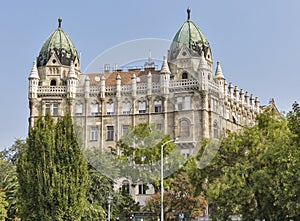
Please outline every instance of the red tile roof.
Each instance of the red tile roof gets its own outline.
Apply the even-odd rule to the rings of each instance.
[[[126,72],[120,71],[108,72],[92,74],[86,74],[89,76],[90,80],[90,85],[100,85],[100,80],[103,75],[105,78],[105,84],[108,85],[115,85],[116,83],[116,78],[118,74],[120,75],[121,79],[121,84],[131,84],[131,79],[134,73],[136,75],[137,81],[138,82],[147,82],[147,76],[149,72],[150,71],[152,75],[152,82],[159,82],[159,75],[160,71],[151,69],[152,70],[130,70]]]

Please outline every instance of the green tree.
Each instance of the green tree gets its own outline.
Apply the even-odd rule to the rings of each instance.
[[[172,177],[168,179],[168,187],[164,194],[164,208],[165,216],[167,220],[173,220],[178,217],[179,213],[183,213],[185,217],[189,219],[197,217],[203,214],[205,210],[206,206],[206,202],[203,196],[195,193],[195,189],[192,185],[192,183],[187,173],[182,171],[178,173]],[[160,214],[160,201],[161,197],[160,193],[159,193],[152,196],[146,203],[146,210],[152,212],[156,214]]]
[[[246,128],[240,132],[228,133],[226,138],[223,139],[219,151],[212,162],[205,168],[200,171],[203,184],[206,178],[208,182],[206,192],[210,204],[210,213],[216,220],[217,216],[220,220],[227,220],[230,215],[242,214],[244,220],[263,219],[267,221],[274,220],[299,220],[299,193],[298,186],[300,185],[299,174],[299,148],[295,146],[293,142],[294,134],[289,130],[286,120],[277,118],[267,113],[260,115],[257,119],[257,124],[250,128]]]
[[[20,187],[20,192],[21,214],[23,220],[37,221],[44,220],[51,221],[68,220],[73,221],[80,220],[85,207],[87,182],[87,162],[77,142],[70,115],[58,120],[56,124],[50,115],[44,118],[40,117],[34,127],[30,129],[26,144],[26,148],[20,152],[20,156],[17,163],[17,170]]]
[[[24,149],[26,144],[24,140],[18,139],[16,139],[14,143],[11,147],[5,149],[1,152],[1,156],[2,160],[0,163],[0,166],[2,170],[0,172],[0,179],[1,185],[3,189],[5,192],[5,200],[6,200],[8,204],[6,208],[7,210],[7,216],[5,220],[7,221],[11,221],[20,220],[18,210],[19,205],[18,204],[18,193],[19,185],[17,177],[16,168],[16,164],[19,154],[20,151]]]
[[[295,140],[296,144],[300,147],[300,107],[298,103],[296,101],[292,106],[292,110],[288,112],[287,116],[288,124],[288,125],[290,129],[295,135]]]
[[[142,123],[141,124],[131,127],[128,133],[119,140],[117,146],[122,155],[118,157],[127,164],[121,164],[120,173],[131,179],[134,183],[139,182],[152,182],[157,192],[159,188],[160,170],[161,146],[167,142],[162,151],[165,159],[164,162],[165,175],[169,175],[175,172],[184,165],[185,159],[176,148],[176,145],[172,142],[168,142],[171,139],[170,135],[165,135],[159,130],[157,130],[155,124]]]
[[[4,221],[7,216],[7,210],[6,208],[8,204],[5,199],[5,193],[2,189],[1,187],[0,190],[0,221]]]
[[[103,176],[90,164],[88,164],[88,175],[89,173],[88,180],[88,187],[86,197],[87,202],[84,213],[82,219],[82,221],[90,221],[88,220],[94,221],[98,221],[105,220],[106,218],[106,210],[102,207],[106,204],[105,193],[108,193],[112,191],[112,182],[107,179]]]
[[[92,148],[85,151],[86,154],[89,161],[88,169],[89,173],[89,183],[87,193],[87,206],[82,220],[91,220],[95,221],[99,220],[105,220],[107,217],[107,196],[110,194],[113,198],[113,202],[111,208],[111,215],[112,221],[118,217],[119,217],[119,220],[127,220],[130,211],[135,211],[139,210],[139,205],[133,200],[131,195],[121,189],[116,191],[114,189],[114,182],[111,177],[117,178],[118,174],[118,169],[114,163],[119,160],[116,156],[100,150],[96,148]],[[105,172],[109,171],[111,176],[107,177]]]

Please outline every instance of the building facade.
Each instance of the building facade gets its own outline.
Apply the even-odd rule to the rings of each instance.
[[[31,128],[39,116],[49,113],[55,118],[70,113],[80,131],[80,139],[84,148],[95,147],[103,149],[110,149],[120,155],[115,143],[128,131],[129,126],[146,122],[153,123],[165,134],[169,134],[173,137],[179,137],[178,146],[184,155],[190,156],[202,138],[217,138],[226,130],[236,131],[244,126],[253,124],[256,116],[263,110],[257,97],[227,82],[221,68],[220,62],[217,62],[216,68],[213,72],[213,61],[211,49],[209,43],[199,28],[190,18],[190,8],[187,12],[187,19],[179,29],[174,37],[169,49],[168,56],[164,58],[161,69],[157,70],[150,61],[141,69],[115,70],[106,70],[102,73],[85,74],[81,72],[78,54],[74,45],[67,34],[62,30],[60,18],[58,27],[44,43],[39,54],[34,63],[29,76],[29,106],[30,110],[29,123]]]

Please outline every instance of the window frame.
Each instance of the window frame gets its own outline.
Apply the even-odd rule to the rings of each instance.
[[[97,103],[92,103],[91,106],[91,115],[94,116],[98,116],[99,114],[99,104]]]
[[[106,114],[109,115],[113,115],[115,111],[115,109],[114,102],[108,102],[106,105]]]
[[[146,112],[146,107],[147,109],[146,105],[146,101],[139,101],[138,104],[138,108],[139,114],[145,114]],[[141,106],[142,105],[144,106]]]
[[[52,103],[52,115],[54,116],[58,116],[59,115],[58,111],[59,113],[59,105],[56,101],[55,103]]]
[[[191,97],[190,96],[186,96],[184,99],[184,109],[187,110],[191,110]]]
[[[179,136],[183,138],[187,138],[190,137],[190,124],[189,120],[185,119],[181,119],[183,120],[180,120],[179,125]],[[186,125],[183,125],[183,123],[186,123]]]
[[[122,105],[122,114],[129,115],[130,113],[130,109],[131,103],[129,102],[123,102]]]
[[[90,141],[98,141],[99,131],[98,127],[96,126],[91,126],[90,129]]]
[[[122,128],[122,134],[123,136],[127,134],[129,131],[129,125],[123,125]]]
[[[154,112],[157,113],[162,113],[162,101],[161,100],[157,100],[155,101],[154,102]]]
[[[177,97],[176,102],[177,100],[177,110],[179,111],[183,110],[183,98],[181,97]]]
[[[83,114],[83,105],[81,102],[80,104],[76,104],[75,107],[75,113],[78,117],[79,116]]]
[[[110,125],[108,125],[107,128],[107,140],[109,141],[113,141],[114,139],[114,126]]]

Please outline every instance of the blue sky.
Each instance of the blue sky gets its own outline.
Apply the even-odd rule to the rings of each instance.
[[[24,139],[27,135],[28,119],[29,114],[27,97],[28,79],[32,64],[46,38],[57,28],[57,18],[61,16],[63,20],[62,26],[71,38],[78,51],[82,53],[81,69],[85,70],[89,63],[104,51],[124,42],[144,38],[154,38],[171,40],[178,29],[186,19],[186,10],[188,6],[192,9],[191,17],[204,33],[211,45],[215,67],[216,61],[220,60],[226,80],[260,98],[262,104],[267,104],[270,98],[274,98],[279,111],[289,111],[294,100],[300,102],[299,94],[300,34],[300,0],[251,0],[246,1],[236,0],[209,0],[205,1],[195,0],[154,0],[150,1],[138,0],[113,0],[63,1],[59,0],[45,1],[20,1],[12,0],[2,2],[0,10],[1,82],[0,92],[1,100],[0,149],[12,145],[16,137]]]

